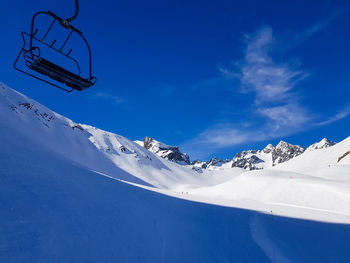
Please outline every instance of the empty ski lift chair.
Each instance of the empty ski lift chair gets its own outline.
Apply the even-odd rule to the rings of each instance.
[[[65,19],[60,18],[50,11],[40,11],[34,14],[32,18],[31,29],[30,33],[22,32],[23,45],[15,61],[14,66],[15,69],[28,75],[65,91],[70,92],[74,90],[82,91],[94,85],[97,78],[92,76],[91,50],[87,41],[80,31],[69,23],[78,16],[79,10],[79,4],[78,0],[75,0],[75,13],[71,18]],[[86,46],[88,51],[88,76],[85,77],[81,76],[81,69],[77,60],[71,56],[72,50],[71,48],[67,53],[63,50],[71,38],[72,34],[77,34],[82,39]],[[51,50],[71,60],[76,67],[76,73],[70,71],[44,58],[39,47],[34,45],[34,41],[45,46]],[[59,48],[55,47],[56,39],[49,43],[46,41],[47,37],[52,30],[55,23],[65,28],[69,32],[63,43]],[[36,18],[40,15],[44,15],[52,17],[52,21],[45,33],[42,37],[37,37],[39,29],[35,28],[35,24]],[[23,57],[24,63],[29,70],[20,69],[17,64],[20,57]],[[29,38],[29,43],[26,42],[26,38]],[[45,80],[42,75],[47,77]],[[34,71],[40,74],[34,74]]]

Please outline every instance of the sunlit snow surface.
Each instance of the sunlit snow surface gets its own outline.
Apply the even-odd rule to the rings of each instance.
[[[338,157],[350,150],[349,139],[329,148],[310,151],[274,168],[249,172],[236,168],[211,171],[200,174],[187,167],[160,158],[124,137],[84,125],[80,126],[16,92],[0,84],[0,262],[350,262],[349,187],[350,166],[346,158],[337,164]]]

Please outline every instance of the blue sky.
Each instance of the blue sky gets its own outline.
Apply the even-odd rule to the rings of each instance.
[[[12,64],[22,44],[20,31],[29,29],[32,14],[39,10],[50,10],[63,17],[69,17],[73,11],[73,1],[21,1],[6,1],[2,2],[0,27],[2,34],[1,46],[0,81],[77,122],[88,124],[135,139],[151,136],[168,144],[178,145],[192,157],[206,159],[214,156],[231,158],[235,153],[244,149],[261,149],[268,143],[276,144],[281,139],[291,143],[306,146],[325,137],[338,141],[350,135],[350,5],[348,1],[138,1],[81,1],[81,11],[77,20],[72,23],[83,31],[93,50],[93,70],[98,79],[97,85],[89,90],[67,94],[25,76],[13,70]]]

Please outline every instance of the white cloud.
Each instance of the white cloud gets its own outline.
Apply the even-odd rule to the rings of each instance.
[[[107,101],[117,104],[119,104],[123,102],[124,101],[121,97],[111,94],[103,92],[98,92],[90,95],[91,97],[92,98]]]
[[[287,105],[273,107],[259,108],[257,112],[268,119],[267,125],[268,129],[274,132],[278,131],[277,135],[286,135],[292,132],[299,131],[307,122],[311,120],[310,114],[306,110],[301,107],[297,105],[291,104],[285,104]]]
[[[212,126],[202,132],[193,140],[183,145],[182,148],[188,149],[193,148],[221,149],[243,144],[268,140],[290,135],[306,128],[308,123],[311,119],[305,111],[305,110],[292,104],[288,104],[281,106],[260,108],[254,113],[266,119],[266,121],[261,125],[246,125],[246,123],[225,123]]]
[[[322,126],[330,124],[334,122],[342,119],[350,115],[350,104],[349,104],[346,106],[333,116],[324,121],[316,123],[315,126]]]
[[[262,133],[258,136],[249,131],[242,132],[242,130],[240,127],[230,123],[226,123],[210,127],[199,134],[196,138],[192,140],[187,142],[180,146],[185,152],[190,152],[192,157],[201,159],[206,158],[215,150],[220,149],[255,141],[265,137],[266,140],[266,136]]]
[[[250,136],[246,133],[242,133],[240,129],[235,128],[232,124],[221,124],[221,125],[214,127],[208,129],[199,134],[199,137],[196,144],[204,144],[211,145],[215,148],[226,148],[224,147],[240,144],[248,141]]]
[[[264,103],[282,101],[291,97],[290,89],[291,91],[297,83],[299,81],[308,75],[303,71],[294,69],[286,63],[276,63],[269,54],[271,47],[274,43],[274,39],[271,27],[264,27],[256,33],[252,35],[246,36],[247,42],[247,47],[245,53],[245,60],[242,62],[239,77],[242,84],[241,91],[245,93],[254,91],[256,103]]]
[[[329,16],[324,19],[317,22],[312,25],[304,30],[301,34],[297,35],[297,42],[301,41],[312,36],[321,31],[332,23],[343,11],[342,9],[334,9],[329,15]]]
[[[252,136],[262,140],[284,136],[293,132],[299,131],[311,118],[311,114],[303,107],[299,103],[299,99],[293,91],[294,88],[298,82],[308,75],[304,71],[291,67],[287,62],[281,63],[276,62],[269,53],[271,48],[275,43],[275,41],[271,27],[264,27],[255,33],[245,37],[247,45],[244,56],[244,61],[240,63],[240,72],[232,70],[226,69],[220,71],[231,76],[239,76],[242,85],[240,91],[246,93],[251,93],[255,102],[252,113],[262,117],[266,120],[261,127],[260,132],[252,131],[254,133],[258,133],[259,136]],[[267,136],[261,136],[261,131]]]
[[[309,111],[304,105],[300,103],[301,99],[299,93],[296,89],[297,84],[310,74],[306,71],[296,67],[289,61],[295,61],[296,58],[287,59],[282,62],[278,61],[271,55],[272,51],[281,50],[279,43],[275,38],[271,27],[265,26],[254,33],[245,36],[246,46],[244,50],[244,57],[242,61],[232,62],[230,67],[220,67],[219,70],[223,79],[228,80],[239,80],[241,85],[237,90],[244,94],[250,95],[252,99],[252,104],[247,106],[244,110],[247,116],[241,116],[238,121],[234,119],[221,123],[216,124],[199,133],[197,137],[182,146],[186,149],[191,149],[198,148],[216,150],[246,143],[262,141],[285,137],[310,128],[316,126],[326,125],[346,117],[350,114],[350,104],[345,108],[334,116],[323,122],[315,123],[317,115]],[[339,13],[335,12],[332,15],[322,22],[317,23],[304,31],[303,38],[309,37],[327,26]],[[221,83],[216,78],[214,82]],[[195,150],[197,154],[201,152]]]
[[[303,107],[299,103],[299,99],[293,90],[298,82],[307,76],[305,72],[299,69],[295,69],[287,63],[279,63],[275,61],[269,52],[275,41],[271,27],[264,27],[253,34],[245,36],[246,44],[243,61],[237,63],[233,63],[234,67],[230,68],[221,67],[219,70],[226,79],[235,78],[239,78],[241,85],[239,91],[247,94],[251,94],[254,102],[248,114],[253,117],[253,122],[249,125],[243,125],[246,123],[235,123],[235,119],[230,123],[225,123],[212,126],[201,133],[192,141],[184,145],[185,149],[189,145],[197,147],[204,147],[214,149],[224,148],[249,142],[263,141],[274,138],[278,138],[289,135],[304,129],[306,125],[312,118],[311,114]]]

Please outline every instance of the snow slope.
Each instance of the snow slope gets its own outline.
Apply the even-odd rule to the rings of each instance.
[[[188,194],[211,203],[235,207],[241,207],[278,214],[286,216],[332,222],[350,223],[350,159],[345,158],[338,162],[339,157],[343,156],[350,148],[350,136],[348,138],[331,147],[324,148],[311,151],[306,151],[300,155],[288,161],[269,168],[241,173],[225,182],[214,186],[191,189],[187,190]],[[230,173],[229,169],[224,172]]]
[[[331,141],[326,138],[323,138],[322,140],[311,145],[305,150],[307,151],[311,151],[325,148],[330,147],[336,144],[335,142]]]
[[[170,197],[127,184],[114,179],[102,176],[51,150],[39,146],[36,142],[17,131],[11,129],[1,121],[0,182],[0,256],[1,262],[186,262],[349,262],[350,256],[348,252],[350,225],[325,223],[274,216],[246,210],[203,204]],[[128,177],[123,171],[119,170],[115,177]]]
[[[108,132],[86,125],[78,124],[54,112],[42,105],[19,93],[7,87],[3,84],[0,84],[0,117],[5,126],[10,127],[27,136],[41,146],[49,149],[81,165],[90,169],[114,176],[121,169],[129,173],[119,179],[146,185],[153,185],[156,187],[164,189],[181,189],[186,186],[211,185],[223,181],[224,179],[217,177],[214,181],[212,176],[203,176],[194,171],[189,167],[184,166],[165,160],[161,158],[132,141],[122,136]]]
[[[316,171],[305,169],[302,161],[288,168],[289,161],[272,169],[247,172],[239,168],[208,171],[200,174],[188,167],[164,160],[124,137],[103,131],[90,126],[77,124],[4,85],[0,86],[0,262],[349,262],[350,230],[347,211],[344,202],[349,201],[349,194],[343,190],[350,185],[346,179],[348,164],[334,163],[336,156],[347,148],[342,144],[301,154],[320,154],[314,159],[320,164]],[[319,162],[321,157],[333,148],[331,163]],[[327,165],[332,165],[340,172],[335,179],[331,178]],[[314,219],[327,222],[310,221],[304,219]]]
[[[54,152],[85,168],[119,179],[144,186],[154,186],[151,190],[186,199],[235,207],[247,208],[274,214],[299,218],[342,223],[350,223],[350,210],[349,173],[350,165],[346,163],[347,157],[343,158],[341,164],[337,163],[338,158],[344,154],[349,147],[349,138],[331,147],[305,152],[291,159],[272,168],[261,171],[247,171],[241,168],[231,168],[231,162],[223,163],[216,167],[213,159],[213,165],[199,173],[189,165],[181,165],[167,160],[122,136],[108,132],[86,125],[75,123],[25,96],[1,84],[0,89],[0,117],[5,128],[14,130],[31,140],[39,146]],[[289,158],[292,153],[288,149],[298,147],[283,142],[287,147],[278,147],[286,152]],[[271,158],[270,152],[266,150],[267,158]],[[265,148],[259,156],[265,153]],[[272,145],[269,149],[275,149]]]
[[[296,157],[288,162],[280,164],[276,169],[282,170],[293,171],[321,177],[329,179],[336,179],[345,178],[350,179],[350,163],[349,159],[343,158],[345,159],[338,163],[338,159],[350,150],[350,136],[342,141],[330,147],[315,150],[311,151],[307,151],[301,155]]]

